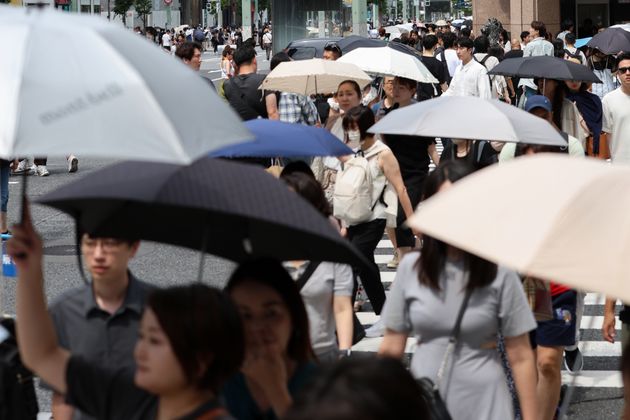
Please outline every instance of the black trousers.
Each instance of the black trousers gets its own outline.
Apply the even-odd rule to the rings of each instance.
[[[397,224],[395,231],[396,241],[397,247],[415,247],[415,237],[411,229],[403,226],[407,218],[399,201],[398,205]],[[417,207],[421,200],[425,177],[420,177],[409,180],[405,180],[404,183],[412,206],[414,210]]]
[[[361,276],[361,270],[355,268],[355,290],[356,288],[356,276],[360,277],[366,293],[376,314],[380,314],[385,301],[385,291],[380,278],[378,267],[374,261],[374,253],[379,241],[382,239],[386,223],[386,219],[376,219],[376,220],[348,227],[348,238],[353,245],[370,261],[374,264],[374,267],[379,276]]]

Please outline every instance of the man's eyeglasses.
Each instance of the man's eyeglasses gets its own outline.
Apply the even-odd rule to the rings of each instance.
[[[93,253],[99,244],[99,242],[104,253],[111,253],[115,252],[119,250],[124,241],[122,240],[111,238],[100,238],[96,239],[92,238],[85,238],[82,242],[84,248],[86,253]]]
[[[624,74],[630,72],[630,67],[620,67],[619,66],[618,71],[620,74]]]

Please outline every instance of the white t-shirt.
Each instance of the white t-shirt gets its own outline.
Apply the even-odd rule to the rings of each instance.
[[[164,33],[162,36],[162,43],[163,47],[170,47],[171,45],[171,37],[169,33]]]
[[[269,32],[268,32],[264,34],[262,40],[263,38],[263,44],[271,44],[272,42],[272,34]]]
[[[630,95],[623,92],[621,88],[619,88],[607,94],[606,94],[602,102],[603,106],[603,125],[602,130],[612,134],[609,144],[613,163],[617,163],[630,164]]]
[[[461,62],[457,56],[456,50],[451,49],[445,49],[444,52],[445,57],[449,71],[450,77],[454,77],[456,69]],[[442,60],[442,54],[440,53],[436,55],[437,60]]]
[[[485,99],[492,99],[492,93],[486,68],[478,62],[472,59],[468,63],[459,65],[455,74],[447,91],[443,93],[443,96],[476,96]]]

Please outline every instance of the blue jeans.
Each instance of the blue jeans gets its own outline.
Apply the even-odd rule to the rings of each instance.
[[[8,202],[9,196],[9,185],[10,167],[10,163],[5,160],[0,160],[0,187],[1,195],[0,193],[1,202],[0,211],[6,213],[7,211]]]

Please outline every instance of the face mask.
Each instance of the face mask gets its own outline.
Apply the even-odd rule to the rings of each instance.
[[[361,141],[361,137],[360,132],[359,130],[349,130],[347,133],[350,145],[351,144],[357,144]]]

